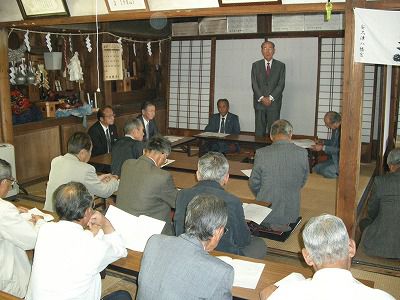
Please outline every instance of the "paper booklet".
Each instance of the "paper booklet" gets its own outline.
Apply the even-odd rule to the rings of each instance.
[[[143,252],[148,239],[155,234],[160,234],[164,227],[165,221],[158,220],[144,215],[137,217],[122,210],[112,205],[110,205],[105,216],[106,216],[113,226],[121,235],[123,239],[125,247],[132,250],[137,251]]]
[[[222,138],[227,136],[230,134],[224,133],[208,132],[203,132],[199,134],[198,135],[198,136],[209,137],[213,137]]]
[[[164,138],[165,138],[172,143],[177,141],[183,138],[184,137],[178,136],[164,136]]]
[[[297,140],[292,140],[293,143],[298,146],[304,148],[310,148],[315,145],[315,142],[313,140],[307,139],[295,139]]]
[[[256,288],[260,277],[266,264],[260,263],[256,263],[239,259],[233,259],[227,256],[218,256],[218,258],[230,265],[234,268],[234,279],[233,286],[252,289]]]
[[[162,168],[167,165],[171,164],[171,163],[175,162],[175,160],[167,159],[166,162],[160,167]]]
[[[247,220],[253,221],[259,225],[260,225],[263,220],[267,217],[272,210],[271,208],[264,206],[256,204],[250,203],[244,203],[242,204],[244,212],[245,218]]]
[[[19,214],[24,218],[24,219],[29,220],[32,218],[31,214],[42,216],[43,218],[46,222],[50,222],[50,221],[54,220],[54,218],[51,214],[47,214],[43,212],[36,208],[33,208],[28,211],[28,212]]]
[[[278,287],[282,285],[292,284],[292,283],[305,280],[305,278],[302,274],[294,272],[292,273],[280,280],[274,284],[277,288]]]
[[[246,175],[246,176],[250,178],[252,171],[252,169],[244,169],[246,170],[242,170],[240,171]]]

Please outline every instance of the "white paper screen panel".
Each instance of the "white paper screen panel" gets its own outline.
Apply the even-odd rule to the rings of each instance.
[[[211,64],[211,40],[197,40],[193,41],[171,41],[170,79],[169,102],[169,119],[168,126],[172,128],[199,129],[203,129],[208,123],[210,104],[210,86]]]
[[[319,84],[318,107],[317,132],[318,138],[326,139],[330,137],[330,132],[324,123],[324,117],[325,113],[331,110],[341,112],[342,108],[343,71],[344,58],[343,54],[344,46],[344,38],[321,38],[320,68],[320,77]],[[373,115],[374,81],[374,75],[375,65],[365,65],[363,108],[362,119],[362,142],[369,143],[371,138],[372,130],[371,130]]]

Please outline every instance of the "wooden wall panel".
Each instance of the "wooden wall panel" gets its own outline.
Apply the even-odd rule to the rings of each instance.
[[[14,137],[14,141],[16,162],[16,168],[17,178],[21,183],[48,176],[50,169],[50,163],[53,158],[61,154],[60,143],[60,134],[58,125],[53,127],[43,128],[39,130],[32,131]]]
[[[130,114],[116,117],[115,121],[115,125],[116,125],[118,130],[118,134],[120,137],[124,135],[123,128],[124,130],[125,123],[129,120],[131,120],[135,118],[141,114],[138,113],[132,113],[134,114]]]
[[[87,124],[89,124],[87,128],[83,127],[82,123],[72,124],[65,124],[60,127],[60,133],[61,149],[63,155],[67,152],[67,145],[69,137],[75,132],[80,131],[87,132],[88,128],[93,125],[97,120],[88,120]]]

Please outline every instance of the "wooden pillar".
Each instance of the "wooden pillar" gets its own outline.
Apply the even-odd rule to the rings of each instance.
[[[8,71],[9,62],[8,61],[8,32],[6,28],[1,28],[0,31],[0,102],[1,124],[1,132],[0,141],[7,143],[13,143],[13,134],[12,115],[11,110],[10,91],[10,87]]]
[[[364,65],[360,63],[355,63],[353,59],[354,43],[354,17],[353,8],[357,5],[359,8],[363,3],[365,6],[365,1],[360,1],[346,0],[345,17],[345,35],[343,97],[342,116],[339,173],[336,208],[336,215],[342,218],[349,232],[350,236],[353,236],[355,220],[356,220],[356,206],[360,167],[361,143],[363,92]]]
[[[400,86],[400,66],[394,66],[392,67],[391,90],[390,113],[389,137],[388,146],[388,151],[392,150],[395,146],[397,135],[397,129],[399,108]]]

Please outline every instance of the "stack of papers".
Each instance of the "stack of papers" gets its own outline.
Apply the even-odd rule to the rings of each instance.
[[[218,258],[230,265],[234,268],[234,279],[233,286],[252,289],[256,288],[260,277],[266,264],[260,263],[256,263],[243,260],[239,259],[233,259],[227,256],[218,256]]]
[[[174,162],[176,160],[167,159],[166,162],[160,167],[163,168],[165,166],[170,164]]]
[[[213,137],[222,138],[227,136],[230,134],[224,133],[208,132],[203,132],[199,134],[198,135],[198,136],[209,137]]]
[[[137,217],[126,212],[114,206],[110,205],[107,211],[106,216],[113,226],[121,235],[123,239],[125,247],[132,250],[137,251],[143,252],[148,239],[155,234],[160,234],[163,229],[165,222],[143,215]]]
[[[295,139],[297,140],[292,140],[293,143],[298,146],[304,148],[310,148],[315,145],[315,142],[313,140],[307,139]]]
[[[246,221],[247,220],[252,221],[260,225],[263,220],[267,217],[272,210],[271,208],[264,206],[256,204],[250,203],[244,203],[242,204],[243,208]]]
[[[52,215],[44,213],[38,209],[37,208],[33,208],[28,211],[28,212],[19,214],[24,218],[24,219],[29,220],[32,218],[31,214],[36,215],[38,215],[43,217],[43,219],[47,222],[49,222],[55,219],[54,218]]]
[[[178,136],[164,136],[166,139],[172,143],[177,141],[183,138],[184,137]]]
[[[252,169],[244,169],[246,170],[242,170],[240,171],[246,175],[246,176],[250,178],[252,171]]]

